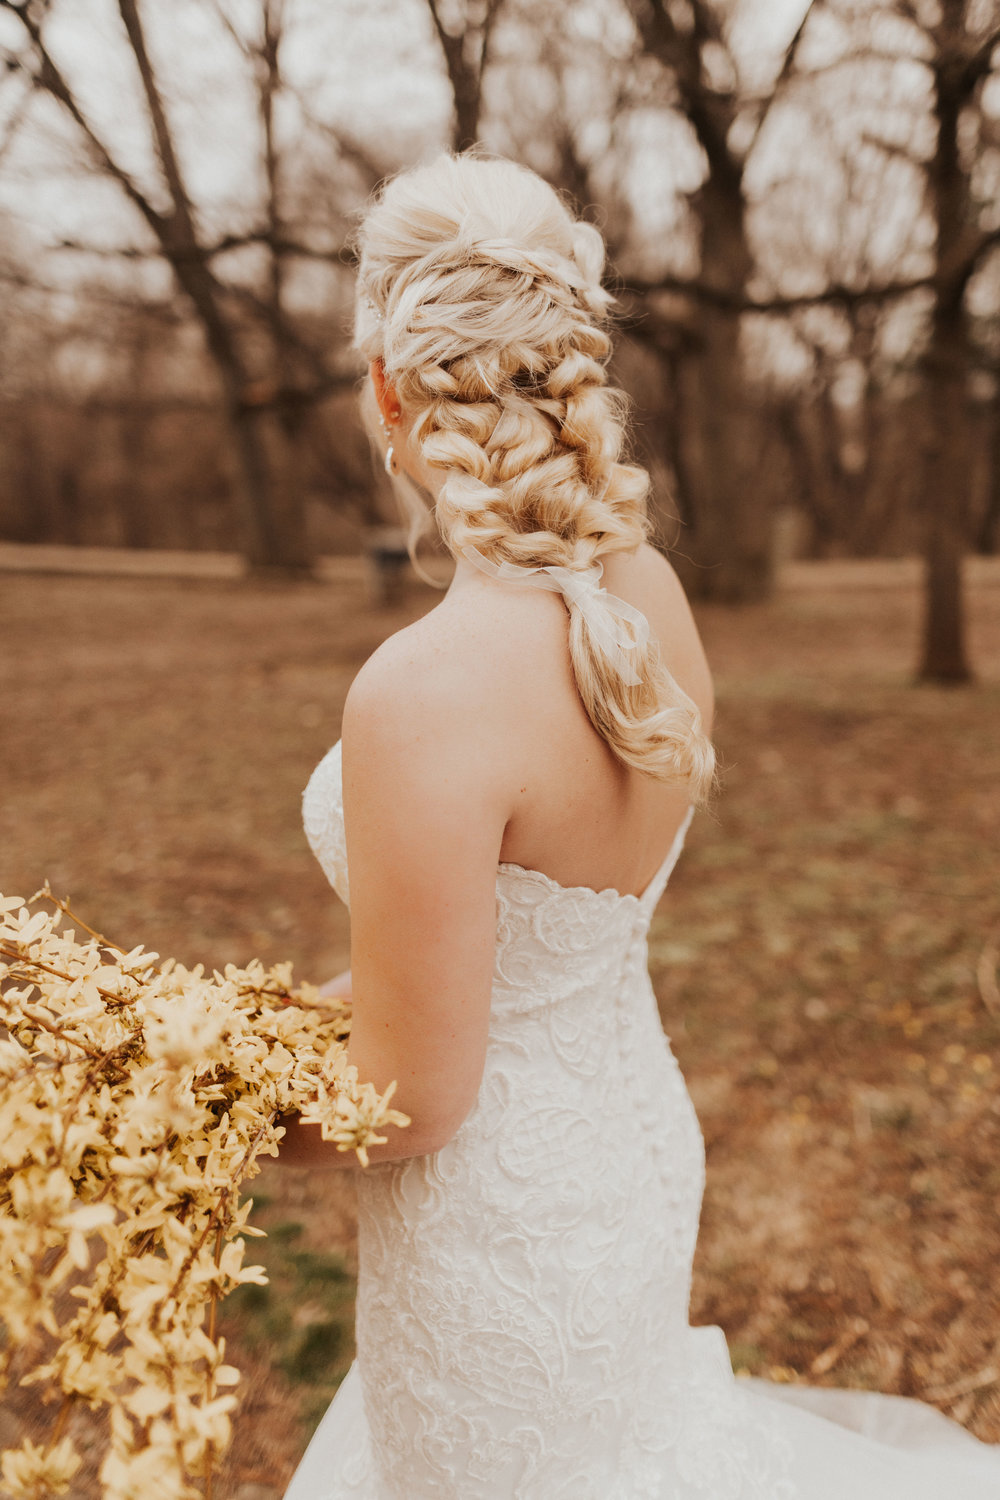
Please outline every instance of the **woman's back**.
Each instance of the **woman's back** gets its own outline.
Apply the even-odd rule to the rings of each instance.
[[[509,789],[511,809],[498,854],[499,860],[544,872],[563,885],[641,893],[659,866],[691,804],[688,789],[665,784],[621,763],[594,727],[582,704],[567,646],[567,612],[560,595],[489,579],[461,560],[452,586],[441,605],[384,647],[372,666],[378,672],[387,657],[405,661],[405,670],[392,678],[409,703],[432,675],[435,700],[453,694],[467,739],[466,753],[491,769],[483,779],[484,795],[500,778]],[[650,545],[643,545],[632,554],[614,553],[604,561],[604,587],[645,614],[669,672],[698,707],[706,728],[712,723],[712,690],[708,666],[687,601],[670,563]],[[382,669],[379,690],[391,692]]]

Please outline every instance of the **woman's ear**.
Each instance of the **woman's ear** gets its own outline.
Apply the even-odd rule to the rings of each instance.
[[[392,426],[399,421],[401,414],[400,402],[394,387],[387,378],[383,361],[380,357],[370,362],[369,371],[378,407],[383,419],[388,426]]]

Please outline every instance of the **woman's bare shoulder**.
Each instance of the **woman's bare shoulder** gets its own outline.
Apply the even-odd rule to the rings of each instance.
[[[540,648],[549,634],[558,659],[558,642],[565,637],[565,610],[557,596],[497,586],[486,578],[445,599],[417,621],[388,637],[364,664],[351,685],[345,707],[345,732],[359,725],[384,726],[389,733],[405,728],[408,736],[450,727],[465,740],[507,731],[512,717],[524,706]]]
[[[423,617],[387,639],[364,664],[351,686],[345,709],[345,725],[384,723],[387,733],[399,732],[404,723],[409,735],[452,727],[462,740],[496,734],[514,735],[526,716],[550,711],[553,692],[575,702],[576,694],[566,642],[567,618],[563,600],[554,592],[500,585],[478,574],[453,591]],[[700,640],[682,585],[666,556],[646,543],[632,552],[604,557],[604,585],[646,613],[668,667],[702,708],[711,712],[711,686]]]
[[[695,618],[681,580],[667,557],[647,542],[632,552],[615,554],[607,559],[605,583],[611,593],[617,593],[643,611],[659,644],[662,658],[667,667],[700,708],[707,724],[711,722],[714,701],[711,676]]]
[[[648,542],[631,551],[611,554],[603,560],[605,564],[605,583],[611,589],[611,579],[625,588],[631,587],[637,594],[650,593],[660,599],[675,605],[687,603],[685,592],[676,571],[665,554]]]

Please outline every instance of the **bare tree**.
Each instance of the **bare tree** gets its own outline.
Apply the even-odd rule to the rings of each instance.
[[[920,678],[931,681],[960,682],[970,678],[962,600],[962,559],[970,544],[971,430],[969,376],[977,358],[970,331],[967,292],[971,278],[996,237],[981,226],[972,188],[972,157],[963,147],[963,122],[978,100],[1000,45],[1000,23],[993,8],[973,5],[972,0],[942,0],[930,15],[909,0],[899,0],[898,11],[933,44],[928,63],[932,81],[936,142],[927,170],[929,203],[934,225],[934,297],[930,335],[923,363],[926,390],[925,451],[926,571],[925,613]]]
[[[927,681],[962,682],[970,677],[963,608],[962,561],[972,541],[972,496],[984,441],[983,424],[975,420],[972,398],[973,375],[984,366],[984,351],[974,331],[968,295],[971,281],[1000,243],[1000,234],[977,190],[976,173],[983,154],[983,87],[1000,56],[1000,25],[995,6],[972,0],[945,0],[930,5],[913,0],[890,0],[880,14],[895,17],[911,40],[904,51],[877,53],[886,61],[902,59],[925,72],[932,143],[928,147],[867,132],[866,142],[918,169],[924,213],[913,222],[925,240],[930,229],[931,249],[916,251],[928,268],[917,276],[900,275],[867,287],[839,288],[838,300],[846,316],[854,318],[865,305],[892,308],[917,289],[930,299],[928,316],[914,318],[913,346],[920,387],[911,422],[919,437],[912,447],[919,471],[916,484],[925,558],[924,612],[919,677]],[[837,64],[853,66],[876,53],[870,38],[871,10],[848,0],[830,0],[829,5],[859,38]]]
[[[745,175],[750,156],[775,103],[792,73],[812,8],[810,4],[785,49],[772,89],[754,105],[751,120],[739,83],[739,67],[721,14],[706,0],[687,0],[682,7],[665,0],[626,0],[644,53],[661,66],[663,100],[688,119],[706,162],[705,177],[692,202],[698,222],[700,265],[697,277],[681,289],[696,302],[681,361],[676,362],[676,336],[667,332],[665,343],[676,363],[684,453],[678,471],[688,476],[689,493],[681,498],[689,529],[683,545],[698,567],[691,580],[702,594],[731,601],[764,595],[771,586],[772,550],[764,487],[758,481],[761,411],[741,355],[741,316],[749,301],[748,287],[755,263],[748,229]],[[655,345],[663,343],[650,293],[679,289],[672,278],[669,285],[648,283],[637,288],[645,294],[646,337]]]
[[[456,0],[450,5],[447,0],[426,0],[443,53],[454,102],[453,148],[461,152],[475,145],[478,139],[484,76],[488,63],[493,29],[504,0]]]
[[[161,82],[150,53],[139,0],[117,0],[118,15],[138,76],[159,178],[152,193],[127,166],[116,145],[98,130],[47,44],[47,28],[51,7],[45,0],[0,0],[0,7],[15,17],[23,29],[25,48],[7,59],[7,68],[56,101],[73,123],[92,169],[116,184],[146,227],[149,248],[124,253],[161,256],[170,267],[197,320],[220,385],[228,427],[232,436],[247,555],[253,567],[300,571],[308,567],[300,488],[295,477],[296,439],[304,410],[354,377],[336,369],[287,314],[285,300],[289,259],[308,255],[338,262],[340,244],[314,247],[294,243],[288,235],[282,207],[281,161],[274,133],[274,101],[282,85],[280,62],[283,27],[282,0],[260,0],[258,36],[240,43],[253,64],[258,91],[265,184],[262,223],[213,240],[204,231],[185,176]],[[266,256],[269,270],[263,295],[224,279],[218,269],[222,256],[252,245]],[[271,355],[262,364],[258,327],[266,331]]]

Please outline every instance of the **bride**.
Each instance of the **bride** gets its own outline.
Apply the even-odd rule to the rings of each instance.
[[[711,680],[689,608],[671,567],[646,541],[646,473],[622,461],[623,401],[606,383],[608,294],[602,289],[603,243],[537,176],[507,162],[460,155],[400,175],[381,193],[362,226],[355,343],[367,360],[390,471],[432,497],[436,523],[457,567],[439,607],[386,642],[359,672],[346,701],[342,740],[317,767],[304,798],[307,835],[332,884],[352,905],[353,1063],[381,1089],[394,1079],[410,1127],[394,1129],[358,1177],[360,1260],[356,1362],[314,1436],[285,1500],[883,1500],[999,1500],[1000,1453],[914,1400],[734,1380],[720,1329],[688,1327],[687,1312],[705,1162],[699,1125],[660,1024],[646,966],[646,932],[693,815],[713,784]],[[281,1154],[318,1171],[351,1165],[309,1127],[292,1124]]]

